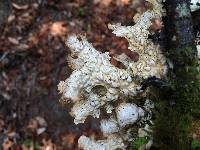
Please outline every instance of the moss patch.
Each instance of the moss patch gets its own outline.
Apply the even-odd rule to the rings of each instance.
[[[198,64],[196,59],[192,48],[187,48],[180,50],[173,50],[169,51],[169,57],[174,63],[174,70],[169,70],[168,79],[169,84],[171,85],[169,89],[159,90],[161,89],[153,89],[154,93],[152,97],[156,103],[155,115],[156,117],[154,121],[154,137],[155,143],[159,149],[165,150],[187,150],[191,149],[191,141],[192,143],[191,135],[191,131],[192,131],[191,127],[192,121],[200,119],[200,86],[199,73],[197,68]]]

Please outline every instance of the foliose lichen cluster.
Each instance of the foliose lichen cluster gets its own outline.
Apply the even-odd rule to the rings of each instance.
[[[122,63],[126,68],[124,69],[118,68],[110,63],[110,57],[108,52],[102,53],[98,51],[88,42],[84,36],[71,35],[66,42],[71,51],[71,55],[68,59],[69,64],[73,70],[72,74],[65,81],[61,81],[58,86],[58,90],[62,94],[63,98],[68,100],[73,106],[70,113],[74,120],[75,124],[83,123],[89,115],[95,118],[101,118],[101,110],[105,110],[109,117],[100,120],[100,128],[105,138],[97,141],[92,138],[84,136],[81,136],[78,141],[79,147],[85,150],[113,150],[117,148],[125,149],[127,146],[126,141],[132,140],[128,126],[132,125],[137,122],[143,119],[148,108],[142,107],[130,102],[126,101],[127,97],[134,96],[146,92],[141,90],[142,81],[150,77],[154,77],[161,78],[165,76],[167,72],[167,65],[166,60],[158,44],[153,43],[153,41],[148,36],[153,33],[148,30],[152,25],[152,19],[160,19],[165,13],[162,7],[161,0],[147,0],[145,1],[153,6],[143,13],[136,19],[134,19],[135,25],[131,26],[123,26],[119,24],[112,25],[108,24],[108,28],[112,30],[115,35],[119,37],[123,37],[128,41],[129,45],[128,49],[133,52],[137,52],[139,56],[139,60],[135,62],[128,58],[127,56],[123,55],[116,56],[116,59]]]
[[[190,4],[190,8],[192,12],[197,10],[200,9],[200,0],[191,0]]]
[[[68,57],[69,66],[73,69],[71,76],[64,81],[61,81],[58,86],[58,91],[63,94],[63,98],[73,103],[73,106],[70,113],[74,118],[74,124],[84,123],[85,119],[89,116],[100,118],[101,114],[100,110],[104,109],[110,117],[106,119],[101,119],[100,124],[100,128],[105,138],[97,141],[92,138],[81,136],[78,141],[79,147],[85,150],[91,150],[95,149],[100,150],[113,150],[118,148],[125,149],[127,146],[126,141],[129,141],[133,139],[129,129],[127,126],[131,125],[143,119],[146,112],[150,113],[152,106],[149,100],[147,99],[143,107],[138,106],[134,103],[126,102],[126,98],[130,96],[135,96],[139,93],[145,92],[140,90],[142,81],[147,78],[152,77],[162,78],[167,72],[167,68],[166,59],[162,53],[158,44],[153,43],[152,39],[149,39],[149,35],[152,34],[149,29],[152,25],[152,19],[160,19],[165,13],[162,7],[161,0],[145,0],[154,7],[147,10],[138,17],[134,18],[135,26],[123,26],[120,24],[110,25],[109,23],[108,28],[112,30],[115,35],[119,37],[123,37],[128,41],[129,45],[128,49],[133,52],[137,52],[139,56],[139,60],[136,63],[123,54],[114,57],[126,67],[126,69],[121,69],[116,67],[110,63],[110,57],[108,52],[102,53],[98,51],[88,42],[84,36],[71,35],[68,39],[66,43],[71,50],[71,56]],[[192,11],[199,9],[199,0],[192,0],[190,6]],[[148,134],[143,130],[149,130],[147,123],[144,128],[139,128],[138,132],[140,137]],[[148,115],[147,120],[151,120],[151,116]]]

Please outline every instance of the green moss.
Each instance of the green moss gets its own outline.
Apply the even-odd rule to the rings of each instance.
[[[32,140],[33,139],[27,139],[23,142],[22,146],[23,145],[28,148],[34,147],[34,150],[40,150],[40,146],[38,142],[37,141],[33,147],[33,143],[34,144]]]
[[[199,150],[200,148],[200,141],[194,140],[192,142],[191,148],[192,146],[192,150]]]
[[[79,7],[79,11],[78,15],[81,17],[85,16],[85,10],[81,7],[80,9]]]
[[[169,58],[174,62],[175,66],[175,70],[169,70],[168,81],[171,86],[169,89],[159,90],[161,89],[153,89],[154,93],[152,97],[156,103],[156,111],[154,112],[156,117],[154,121],[154,137],[155,143],[159,149],[164,150],[187,150],[191,149],[191,124],[193,120],[199,119],[200,113],[200,86],[199,73],[197,69],[198,64],[196,58],[195,60],[194,54],[192,48],[187,48],[177,51],[169,51]]]
[[[149,137],[140,137],[135,140],[134,141],[130,149],[128,150],[139,150],[140,147],[146,144],[147,144],[150,139]]]
[[[168,57],[171,60],[176,64],[181,65],[179,64],[183,65],[186,64],[190,64],[194,62],[194,59],[196,62],[196,56],[197,52],[193,50],[195,49],[192,47],[187,47],[183,49],[172,49],[168,50],[165,54],[167,58]]]

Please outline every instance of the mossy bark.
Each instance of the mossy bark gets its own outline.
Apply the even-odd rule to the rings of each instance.
[[[154,95],[153,97],[156,103],[155,110],[156,117],[154,121],[153,133],[154,143],[157,148],[163,150],[191,150],[191,143],[192,139],[191,132],[192,131],[191,126],[192,121],[200,119],[200,77],[198,69],[198,63],[197,52],[194,44],[194,40],[192,24],[191,16],[189,6],[189,1],[185,0],[167,0],[165,5],[167,12],[167,16],[164,20],[165,24],[165,31],[166,39],[165,37],[166,49],[165,54],[168,59],[172,62],[174,68],[170,68],[168,74],[166,81],[170,87],[161,90],[154,88]]]

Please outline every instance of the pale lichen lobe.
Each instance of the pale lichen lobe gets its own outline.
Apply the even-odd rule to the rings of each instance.
[[[187,9],[188,5],[185,3],[181,3],[183,4],[178,4],[177,8],[176,9],[177,14],[178,12],[179,17],[186,17],[190,16],[190,12],[188,8]]]
[[[143,80],[150,77],[162,78],[166,74],[167,70],[166,58],[163,55],[159,45],[153,43],[152,39],[149,39],[149,35],[152,34],[149,30],[152,25],[152,19],[160,19],[166,13],[162,8],[161,0],[147,0],[153,7],[145,12],[135,19],[135,26],[122,26],[121,24],[109,25],[108,26],[116,36],[123,37],[128,41],[129,45],[128,49],[139,54],[139,60],[135,62],[129,59],[125,55],[115,56],[117,60],[121,62],[127,68],[121,69],[116,67],[110,63],[110,57],[108,52],[102,53],[98,51],[88,42],[84,36],[71,35],[66,42],[71,51],[71,56],[68,57],[68,62],[73,71],[69,78],[59,83],[58,88],[59,92],[63,94],[63,98],[73,103],[73,106],[70,113],[74,118],[74,123],[76,124],[83,123],[89,115],[97,118],[101,117],[101,110],[104,109],[111,118],[100,120],[100,128],[106,138],[106,139],[96,141],[94,139],[83,136],[81,136],[78,142],[79,143],[79,147],[85,150],[113,150],[117,148],[125,149],[126,147],[125,141],[129,141],[129,131],[127,127],[141,120],[145,113],[149,109],[143,109],[135,104],[125,101],[130,97],[136,96],[142,92],[141,88]]]

